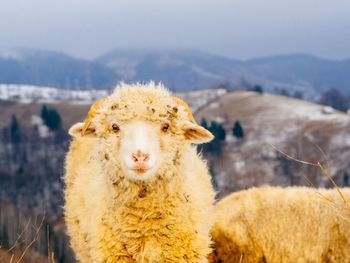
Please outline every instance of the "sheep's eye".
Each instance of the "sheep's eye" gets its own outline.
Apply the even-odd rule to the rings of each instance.
[[[112,130],[115,132],[119,132],[120,128],[119,125],[114,123],[113,125],[112,123]]]
[[[169,124],[168,123],[164,123],[163,125],[162,123],[161,129],[163,132],[167,132],[169,129]]]

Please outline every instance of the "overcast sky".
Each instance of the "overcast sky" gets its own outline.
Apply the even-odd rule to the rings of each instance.
[[[350,58],[350,0],[178,0],[50,0],[0,0],[0,49],[19,47],[62,51],[78,57],[93,58],[115,48],[190,48],[242,59],[285,53],[308,53],[327,58],[339,59]]]

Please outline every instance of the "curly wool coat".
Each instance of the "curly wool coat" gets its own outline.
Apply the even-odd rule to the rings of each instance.
[[[117,88],[113,94],[97,104],[95,112],[90,112],[81,131],[87,134],[94,132],[97,136],[79,136],[72,141],[66,160],[65,191],[65,217],[72,246],[79,261],[84,263],[113,262],[207,262],[207,256],[211,251],[211,241],[210,230],[214,222],[214,193],[206,164],[197,153],[195,147],[184,141],[189,135],[179,127],[184,120],[194,121],[193,117],[186,106],[176,98],[172,97],[167,90],[151,83],[147,86],[124,86]],[[132,181],[123,175],[120,166],[120,162],[111,150],[111,143],[105,140],[108,129],[107,123],[116,118],[121,125],[136,118],[146,122],[159,123],[166,121],[170,122],[173,135],[161,149],[169,158],[163,161],[152,181]],[[117,137],[112,145],[119,147]],[[90,123],[95,127],[91,132],[88,127]]]
[[[286,188],[276,187],[262,187],[234,193],[220,201],[216,206],[217,219],[212,232],[215,248],[212,262],[273,263],[320,263],[325,262],[350,263],[350,210],[345,204],[336,190],[316,189],[301,187],[290,187]],[[344,187],[342,191],[348,203],[350,202],[350,189]]]

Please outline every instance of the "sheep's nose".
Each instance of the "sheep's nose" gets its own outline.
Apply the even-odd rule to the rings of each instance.
[[[136,151],[138,152],[132,154],[132,160],[136,163],[146,163],[149,159],[149,154],[146,154],[140,151]]]

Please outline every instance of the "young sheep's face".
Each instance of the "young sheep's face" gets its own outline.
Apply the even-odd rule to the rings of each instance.
[[[123,174],[129,179],[134,181],[137,180],[147,180],[153,177],[157,172],[158,168],[162,163],[162,159],[169,157],[169,152],[165,152],[162,148],[166,142],[167,135],[161,129],[158,125],[141,121],[135,121],[122,125],[118,126],[117,130],[118,141],[116,147],[110,150],[117,156],[116,160],[119,162]],[[113,137],[109,139],[113,141]]]
[[[177,107],[179,99],[174,100],[170,97],[166,103],[157,107],[152,107],[141,102],[123,104],[120,102],[117,107],[114,103],[106,104],[104,109],[100,111],[96,111],[96,102],[92,107],[85,122],[73,125],[69,132],[73,137],[90,138],[96,138],[99,149],[97,151],[100,155],[101,160],[108,166],[109,171],[115,167],[116,173],[132,181],[147,181],[162,173],[167,166],[175,164],[178,153],[187,144],[197,144],[210,141],[213,137],[211,133],[197,124],[187,108],[181,103]]]

